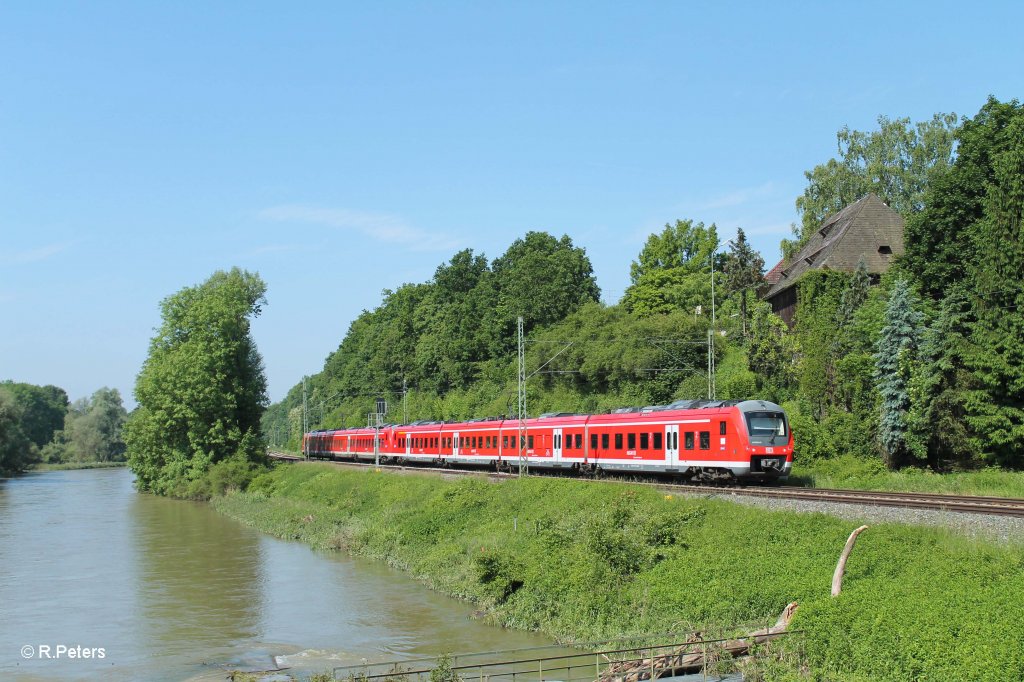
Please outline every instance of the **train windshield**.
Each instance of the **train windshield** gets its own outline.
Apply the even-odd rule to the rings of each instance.
[[[747,412],[745,415],[748,428],[748,432],[751,437],[762,437],[787,436],[787,426],[784,414],[780,412]]]

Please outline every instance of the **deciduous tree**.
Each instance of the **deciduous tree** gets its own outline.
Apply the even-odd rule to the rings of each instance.
[[[129,461],[140,489],[165,494],[202,495],[202,481],[213,464],[230,459],[244,466],[261,461],[265,455],[258,424],[266,402],[266,384],[261,359],[250,333],[250,318],[258,315],[265,302],[266,286],[258,275],[235,268],[228,272],[218,271],[202,284],[185,288],[161,302],[162,323],[150,345],[149,354],[136,381],[135,395],[139,405],[123,429]]]
[[[63,435],[67,450],[65,456],[61,459],[80,461],[115,461],[123,459],[125,447],[121,432],[127,415],[118,390],[104,387],[94,392],[91,397],[78,400],[71,405],[65,418],[65,425]]]
[[[952,164],[955,131],[957,119],[956,114],[935,114],[931,120],[912,124],[909,118],[893,119],[883,116],[878,117],[879,129],[871,132],[856,131],[844,126],[837,134],[838,156],[804,173],[809,185],[795,203],[803,221],[793,241],[783,241],[783,250],[787,257],[797,251],[824,219],[872,191],[888,205],[907,217],[925,205],[924,195],[929,184]]]
[[[930,183],[923,200],[923,210],[908,217],[905,234],[906,253],[901,260],[914,275],[924,293],[939,301],[949,287],[969,276],[968,265],[990,254],[977,252],[978,245],[972,235],[975,231],[973,226],[984,217],[987,191],[994,177],[994,159],[1014,144],[1009,124],[1024,116],[1024,108],[1016,100],[1006,103],[990,98],[975,117],[964,121],[956,133],[956,159],[949,171],[939,175]]]
[[[36,446],[25,434],[21,428],[24,415],[24,410],[7,391],[0,390],[0,474],[7,474],[20,472],[36,461],[37,457]]]
[[[673,224],[666,224],[662,232],[650,235],[639,255],[630,268],[631,284],[624,294],[622,302],[628,310],[642,316],[681,310],[692,315],[698,306],[710,313],[712,260],[718,245],[717,229],[714,224],[709,226],[689,220],[678,220]],[[716,276],[721,277],[722,264],[716,264]]]

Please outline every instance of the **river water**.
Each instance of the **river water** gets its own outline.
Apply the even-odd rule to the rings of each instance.
[[[456,652],[535,647],[552,643],[543,637],[492,627],[470,618],[471,607],[434,592],[382,564],[335,553],[317,553],[300,543],[276,540],[222,516],[205,505],[136,494],[128,469],[100,469],[35,473],[0,481],[0,680],[223,680],[226,668],[270,668],[275,656],[294,673],[318,672],[336,666]],[[96,658],[69,658],[80,647]]]

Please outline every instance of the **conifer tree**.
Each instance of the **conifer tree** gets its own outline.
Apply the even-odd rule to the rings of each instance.
[[[937,470],[951,463],[969,464],[979,453],[979,440],[971,430],[965,418],[972,391],[978,391],[977,382],[966,366],[966,358],[976,352],[970,340],[971,331],[976,322],[968,293],[968,287],[962,283],[951,288],[943,301],[935,322],[923,335],[920,357],[920,369],[912,379],[910,424],[913,440],[924,448],[930,465]]]
[[[742,322],[743,336],[747,336],[748,304],[748,297],[750,290],[763,283],[764,259],[748,242],[742,229],[738,227],[736,239],[731,242],[731,250],[725,262],[725,284],[729,293],[740,293],[740,311]]]
[[[908,441],[908,413],[911,407],[909,387],[909,379],[913,355],[917,348],[922,330],[923,314],[916,308],[917,300],[907,281],[902,279],[896,281],[886,310],[885,320],[875,357],[876,365],[875,378],[881,400],[879,434],[886,464],[892,468],[899,467],[914,450]]]
[[[968,394],[966,420],[973,430],[985,438],[979,443],[986,459],[998,464],[1014,466],[1024,465],[1024,247],[1022,229],[1024,221],[1024,110],[1007,126],[1006,135],[1009,143],[993,160],[993,178],[986,195],[984,219],[975,224],[973,237],[978,257],[972,269],[975,291],[975,304],[978,321],[972,336],[972,352],[965,360],[982,389]]]

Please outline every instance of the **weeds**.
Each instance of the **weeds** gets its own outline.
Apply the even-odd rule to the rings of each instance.
[[[672,629],[695,630],[727,624],[772,622],[790,600],[802,604],[791,627],[804,630],[800,654],[771,656],[754,679],[803,679],[802,664],[824,679],[935,680],[1024,678],[1024,551],[965,539],[940,530],[879,524],[863,535],[847,567],[842,596],[832,600],[828,588],[836,560],[854,523],[823,515],[774,512],[708,499],[665,497],[652,490],[613,482],[596,484],[562,479],[524,479],[495,484],[471,477],[450,482],[431,476],[393,475],[306,465],[279,468],[254,480],[248,491],[214,499],[217,509],[274,535],[302,540],[318,548],[344,547],[356,554],[381,559],[421,577],[434,589],[472,600],[502,625],[542,631],[557,638],[584,641]]]

